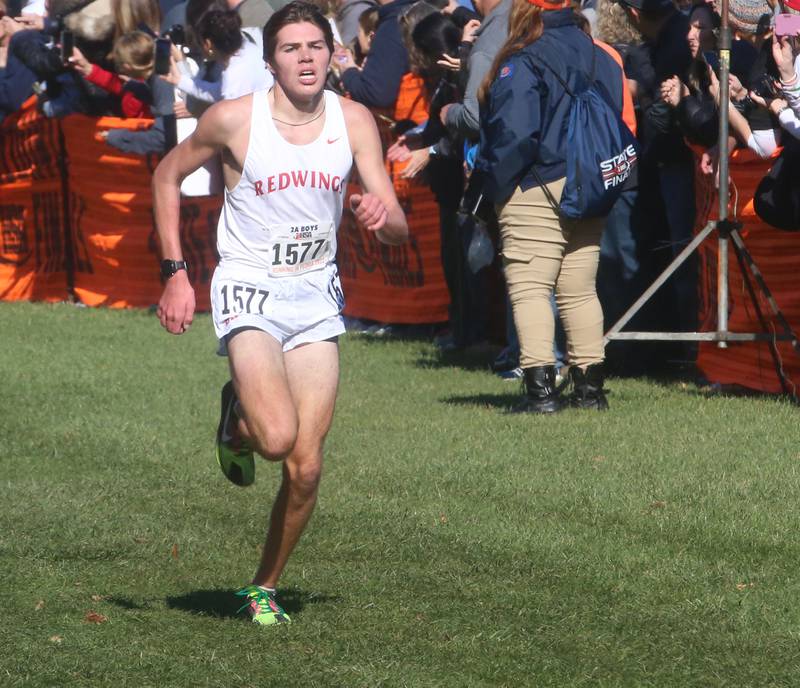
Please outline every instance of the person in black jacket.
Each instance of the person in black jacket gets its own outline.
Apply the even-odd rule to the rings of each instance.
[[[661,83],[661,98],[671,107],[676,109],[680,129],[690,142],[708,148],[716,144],[718,137],[718,110],[712,86],[711,70],[718,67],[716,60],[716,42],[715,31],[720,27],[720,18],[708,4],[703,3],[695,6],[689,16],[689,29],[687,40],[692,58],[692,62],[687,72],[688,79],[684,83],[676,75]]]
[[[553,290],[567,335],[570,372],[574,391],[568,402],[575,406],[601,410],[608,407],[603,388],[603,314],[595,289],[600,240],[605,218],[570,220],[558,214],[547,197],[559,198],[566,180],[567,122],[573,100],[559,80],[563,80],[573,92],[583,92],[594,65],[594,76],[618,101],[619,114],[623,106],[623,79],[621,67],[579,28],[568,2],[541,0],[514,0],[510,16],[508,37],[482,87],[481,138],[477,169],[483,177],[483,194],[497,205],[505,273],[521,347],[521,363],[526,394],[519,411],[554,413],[564,405],[555,384],[554,319],[550,301]]]
[[[632,48],[626,57],[625,68],[627,78],[634,83],[634,96],[640,112],[638,135],[641,145],[639,171],[639,192],[633,218],[642,249],[645,272],[653,279],[691,241],[695,219],[694,159],[680,124],[677,112],[662,100],[662,85],[675,78],[688,85],[692,58],[688,42],[689,18],[677,10],[671,0],[619,0],[631,23],[644,37],[644,44]],[[661,290],[645,312],[649,322],[643,323],[643,329],[696,331],[698,309],[697,292],[698,276],[696,255],[692,254],[671,277],[667,289]],[[692,360],[696,354],[696,344],[687,342],[659,347],[659,356]]]

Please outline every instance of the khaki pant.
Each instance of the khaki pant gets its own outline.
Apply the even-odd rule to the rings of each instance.
[[[549,203],[540,186],[524,191],[518,188],[507,203],[498,209],[505,276],[521,348],[520,365],[524,368],[554,364],[554,317],[551,304],[551,294],[555,291],[557,305],[567,336],[569,364],[583,367],[604,361],[603,316],[595,285],[599,256],[599,246],[605,219],[570,220],[559,218]],[[565,179],[547,184],[554,198],[559,200]]]

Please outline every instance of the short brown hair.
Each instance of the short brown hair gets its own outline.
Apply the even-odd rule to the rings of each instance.
[[[288,25],[307,22],[317,26],[322,32],[329,51],[333,54],[334,44],[332,30],[329,22],[316,5],[300,0],[294,0],[273,14],[268,21],[263,30],[264,60],[271,60],[277,47],[277,35],[281,29]]]
[[[154,67],[154,51],[155,41],[149,34],[137,30],[124,33],[115,40],[113,48],[112,57],[118,71],[136,79],[146,79],[151,75]]]

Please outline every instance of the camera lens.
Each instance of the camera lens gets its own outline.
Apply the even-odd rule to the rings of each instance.
[[[168,34],[169,37],[172,42],[177,45],[184,45],[185,41],[185,36],[184,27],[181,25],[174,25],[169,29]]]

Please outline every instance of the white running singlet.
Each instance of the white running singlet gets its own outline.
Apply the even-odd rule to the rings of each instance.
[[[337,230],[341,219],[348,178],[352,165],[352,155],[342,108],[337,94],[324,90],[325,108],[323,129],[315,141],[305,145],[292,145],[279,133],[272,119],[267,89],[253,93],[250,135],[241,179],[233,190],[225,190],[224,202],[217,229],[217,248],[220,258],[212,283],[211,297],[215,331],[221,340],[234,329],[252,327],[268,332],[281,342],[285,351],[305,342],[324,340],[345,331],[340,314],[344,304],[335,263]]]

